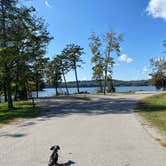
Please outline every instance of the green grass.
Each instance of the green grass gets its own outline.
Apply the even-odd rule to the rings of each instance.
[[[37,117],[41,115],[42,115],[42,111],[38,108],[33,108],[32,103],[33,102],[27,101],[16,101],[18,102],[14,102],[14,109],[10,110],[7,109],[7,103],[0,103],[0,126],[11,123],[12,122],[18,122],[16,121],[26,119],[33,118]]]
[[[159,129],[162,133],[162,134],[166,135],[166,93],[162,93],[164,94],[160,94],[149,97],[142,100],[138,103],[138,107],[136,108],[136,112],[138,112],[138,114],[142,116],[144,120],[148,122],[151,126]],[[166,147],[166,141],[165,139],[165,143],[163,142],[162,144],[165,144]]]

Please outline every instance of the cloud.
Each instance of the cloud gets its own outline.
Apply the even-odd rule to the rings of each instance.
[[[166,20],[166,0],[150,0],[148,5],[146,9],[146,11],[148,14],[149,15],[153,17],[154,18],[161,18],[165,20]]]
[[[124,54],[123,54],[117,59],[120,61],[124,62],[129,63],[133,62],[133,59]]]
[[[114,63],[113,66],[116,67],[121,65],[118,63]]]
[[[53,7],[49,4],[48,0],[45,0],[45,4],[48,8],[52,8]]]
[[[144,67],[142,71],[144,72],[142,73],[148,73],[148,71],[147,67]]]
[[[81,80],[85,81],[90,80],[88,77],[83,77]]]

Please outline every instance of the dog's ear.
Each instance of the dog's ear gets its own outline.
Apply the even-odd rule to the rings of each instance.
[[[49,149],[51,150],[54,150],[55,146],[53,146]]]
[[[57,145],[57,150],[60,150],[60,146]]]

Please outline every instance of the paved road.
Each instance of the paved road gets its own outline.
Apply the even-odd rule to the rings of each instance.
[[[41,100],[40,104],[51,111],[48,116],[43,117],[27,121],[17,125],[4,127],[5,128],[0,129],[0,166],[47,166],[48,158],[50,154],[49,149],[51,145],[57,144],[61,146],[59,166],[166,166],[166,149],[162,148],[157,141],[152,138],[142,126],[132,110],[135,105],[137,100],[148,95],[149,94],[136,94],[134,95],[118,95],[111,97],[93,97],[93,101],[85,101],[70,99],[69,98],[65,100],[62,98],[57,99]]]

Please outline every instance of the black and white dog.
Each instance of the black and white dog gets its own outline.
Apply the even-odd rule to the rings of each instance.
[[[57,166],[58,158],[58,150],[60,150],[60,147],[57,145],[55,145],[51,147],[50,150],[53,151],[50,157],[49,163],[48,166]]]

